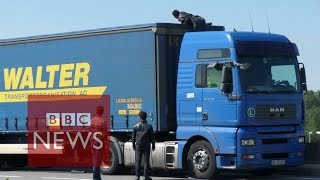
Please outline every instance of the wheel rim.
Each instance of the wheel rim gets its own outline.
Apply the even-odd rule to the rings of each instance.
[[[209,167],[209,156],[206,150],[204,149],[198,149],[193,155],[193,160],[192,158],[193,165],[197,170],[204,171]]]

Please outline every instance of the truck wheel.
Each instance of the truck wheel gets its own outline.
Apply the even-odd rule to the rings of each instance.
[[[211,144],[206,141],[202,140],[200,140],[191,145],[190,149],[187,156],[187,160],[188,166],[191,171],[192,175],[199,179],[208,179],[214,177],[217,173],[215,162],[215,154],[211,145]]]
[[[120,167],[119,164],[119,156],[115,147],[113,143],[111,141],[110,144],[110,155],[109,153],[110,159],[110,163],[106,162],[106,160],[103,160],[100,169],[101,167],[101,174],[105,175],[109,175],[114,174],[118,171]]]

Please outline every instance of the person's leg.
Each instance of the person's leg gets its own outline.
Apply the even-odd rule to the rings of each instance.
[[[146,180],[150,180],[151,178],[149,176],[148,172],[149,168],[150,152],[150,145],[148,146],[143,150],[145,150],[144,153],[144,177]]]
[[[94,166],[93,169],[93,180],[101,180],[100,167]]]
[[[94,150],[93,153],[93,180],[101,180],[101,175],[100,171],[101,159],[101,157],[102,159],[101,154],[102,156],[101,151],[97,150]]]
[[[136,179],[139,179],[140,177],[140,170],[141,164],[142,154],[141,150],[143,150],[138,146],[140,145],[136,145],[135,156],[135,165]]]

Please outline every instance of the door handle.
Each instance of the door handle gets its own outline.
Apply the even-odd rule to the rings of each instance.
[[[202,120],[208,120],[208,113],[207,112],[203,112],[202,115]]]

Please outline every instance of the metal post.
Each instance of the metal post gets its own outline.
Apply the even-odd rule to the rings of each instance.
[[[129,116],[127,115],[125,117],[127,130],[129,127]]]
[[[309,144],[311,141],[311,136],[312,132],[308,132],[309,136]]]
[[[310,142],[310,135],[311,135],[309,131],[309,144]]]
[[[110,117],[111,125],[111,129],[115,128],[114,127],[114,116],[112,114]]]
[[[16,116],[15,121],[15,126],[17,132],[18,130],[18,118]]]
[[[5,118],[5,126],[8,132],[9,130],[9,123],[8,125],[9,121],[8,123],[8,118]]]

